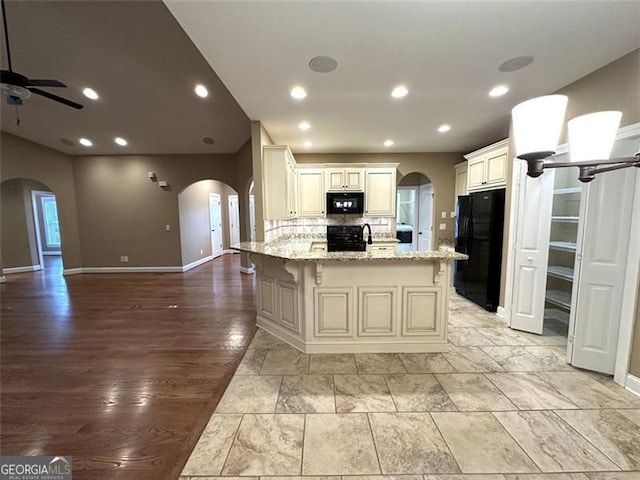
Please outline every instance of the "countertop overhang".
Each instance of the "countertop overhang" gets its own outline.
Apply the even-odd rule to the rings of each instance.
[[[390,250],[378,250],[366,252],[327,252],[311,251],[312,243],[323,240],[305,239],[287,239],[267,243],[263,242],[242,242],[231,247],[231,249],[243,252],[264,255],[285,260],[306,261],[372,261],[383,260],[436,261],[466,260],[469,256],[457,252],[433,251],[410,252]]]

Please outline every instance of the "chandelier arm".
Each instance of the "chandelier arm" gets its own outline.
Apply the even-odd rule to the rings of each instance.
[[[636,156],[632,157],[626,157],[598,160],[592,160],[572,162],[544,162],[544,168],[552,168],[575,167],[581,167],[590,166],[597,167],[600,165],[633,164],[639,161],[639,157]]]
[[[637,162],[625,163],[621,163],[607,167],[595,169],[594,168],[593,173],[594,175],[600,173],[631,167],[640,167],[640,161],[635,161]]]

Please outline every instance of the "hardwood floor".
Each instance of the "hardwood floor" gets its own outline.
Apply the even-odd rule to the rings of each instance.
[[[184,274],[113,274],[62,276],[59,259],[49,259],[43,272],[11,275],[1,287],[1,423],[0,451],[1,455],[72,455],[74,476],[76,480],[111,479],[160,480],[177,479],[209,417],[215,408],[255,331],[254,278],[239,273],[239,255],[226,255]]]

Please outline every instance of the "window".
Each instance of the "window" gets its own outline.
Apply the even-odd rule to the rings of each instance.
[[[43,221],[45,228],[45,243],[48,248],[60,248],[61,244],[56,201],[54,196],[42,196],[41,200],[43,215],[44,216]]]

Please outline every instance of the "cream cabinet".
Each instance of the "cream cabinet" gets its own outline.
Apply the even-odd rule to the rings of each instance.
[[[327,191],[363,191],[363,184],[364,170],[361,168],[329,168],[325,170],[325,175]]]
[[[456,205],[458,196],[464,195],[468,195],[467,182],[468,182],[467,178],[468,166],[467,162],[462,162],[462,163],[455,165],[455,188],[454,205]]]
[[[297,201],[296,162],[288,146],[263,146],[263,187],[264,209],[264,218],[268,220],[294,218],[297,214]]]
[[[298,217],[308,218],[325,216],[325,203],[326,199],[324,181],[324,170],[319,168],[299,168],[297,171],[297,180],[298,184],[297,193],[298,203],[296,208]]]
[[[395,251],[397,247],[398,242],[394,241],[393,242],[389,241],[391,242],[380,242],[372,243],[374,244],[368,246],[368,250],[372,252],[379,251]]]
[[[364,216],[376,216],[395,217],[396,195],[396,167],[389,167],[387,168],[367,168],[365,171],[365,209]]]
[[[487,190],[506,187],[508,152],[508,139],[493,144],[482,149],[463,156],[468,160],[467,171],[467,192]]]

